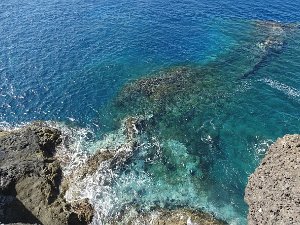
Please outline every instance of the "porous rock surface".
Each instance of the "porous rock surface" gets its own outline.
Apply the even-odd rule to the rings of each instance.
[[[245,199],[249,206],[248,221],[248,225],[275,225],[300,225],[300,135],[287,135],[282,138],[278,139],[269,149],[265,157],[262,161],[260,165],[250,177],[245,192]]]
[[[177,209],[166,209],[160,208],[154,209],[150,212],[146,213],[142,212],[138,212],[133,208],[128,211],[123,215],[121,219],[123,224],[136,225],[142,225],[140,224],[147,225],[226,225],[227,223],[223,221],[216,218],[210,214],[196,210],[190,209],[181,208]]]
[[[0,224],[12,224],[16,223],[27,224],[61,225],[68,224],[87,224],[92,220],[93,214],[93,207],[85,200],[71,204],[66,202],[63,196],[65,191],[60,190],[62,175],[60,164],[54,156],[56,146],[60,143],[60,131],[48,127],[42,123],[36,122],[31,125],[15,130],[9,132],[5,131],[0,132]]]

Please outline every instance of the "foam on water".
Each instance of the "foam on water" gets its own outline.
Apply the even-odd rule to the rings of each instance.
[[[296,88],[294,88],[290,86],[275,80],[270,79],[267,78],[260,80],[265,83],[271,87],[283,93],[292,99],[299,101],[300,99],[300,90]]]
[[[88,128],[84,128],[72,126],[67,126],[66,124],[52,121],[46,121],[46,124],[51,127],[61,130],[61,137],[62,143],[57,147],[56,158],[60,161],[62,168],[64,176],[67,176],[83,165],[91,154],[89,150],[91,144],[93,139],[94,134],[92,130]]]

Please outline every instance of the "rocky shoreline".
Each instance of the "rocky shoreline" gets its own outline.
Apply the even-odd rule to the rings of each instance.
[[[60,163],[55,157],[56,148],[60,143],[60,131],[49,127],[40,121],[19,129],[0,132],[0,173],[1,177],[0,184],[0,222],[6,224],[88,224],[92,222],[94,209],[87,199],[70,203],[65,200],[64,195],[69,185],[63,179]],[[249,225],[268,224],[298,224],[300,220],[300,192],[299,188],[300,174],[300,135],[286,135],[271,146],[267,154],[254,174],[250,176],[246,190],[245,199],[250,208],[248,218]],[[151,218],[151,224],[190,224],[214,224],[219,225],[227,223],[216,219],[209,214],[189,209],[155,209],[149,213],[139,212],[132,208],[111,224],[133,224],[142,223],[148,224]],[[124,163],[129,158],[132,151],[118,151],[118,155],[107,150],[102,153],[98,152],[89,159],[84,167],[79,170],[78,174],[82,177],[96,169],[102,161],[107,161],[113,166]],[[128,146],[124,146],[133,149],[136,144],[135,138],[143,121],[135,118],[130,118],[125,121]]]
[[[0,222],[5,224],[10,223],[46,224],[87,224],[91,222],[93,217],[93,206],[86,200],[79,201],[71,204],[64,199],[65,190],[62,184],[62,172],[59,161],[54,157],[55,153],[56,147],[60,142],[60,131],[46,126],[42,123],[37,122],[22,128],[8,132],[4,131],[0,132]]]
[[[0,224],[42,224],[46,225],[73,224],[91,224],[94,213],[93,205],[87,199],[77,200],[71,203],[66,201],[65,194],[73,176],[80,175],[75,178],[80,179],[96,170],[102,162],[106,162],[112,167],[120,166],[130,158],[137,144],[136,138],[142,127],[143,119],[135,118],[128,118],[123,122],[126,139],[126,145],[120,145],[120,149],[101,151],[97,152],[87,160],[85,165],[67,179],[63,177],[60,161],[55,157],[56,149],[61,143],[61,132],[57,129],[52,128],[41,122],[36,122],[21,128],[10,131],[0,131]],[[245,194],[245,201],[249,204],[248,225],[271,224],[300,224],[300,192],[299,188],[300,176],[300,135],[287,135],[277,140],[269,149],[260,165],[250,177]],[[213,217],[207,213],[190,209],[154,209],[150,212],[140,212],[133,207],[123,212],[118,218],[112,218],[111,224],[211,224],[220,225],[226,223]]]
[[[27,224],[60,225],[66,224],[73,225],[91,224],[95,211],[93,206],[88,199],[76,200],[72,202],[68,202],[65,198],[65,194],[71,182],[73,182],[77,179],[82,179],[89,174],[92,173],[104,162],[112,167],[120,166],[126,162],[131,156],[136,144],[136,137],[143,122],[143,120],[136,118],[129,118],[124,121],[124,131],[127,138],[125,145],[120,145],[118,149],[102,151],[97,152],[87,160],[85,165],[67,177],[63,176],[62,170],[59,159],[55,157],[56,150],[61,142],[61,133],[58,129],[52,128],[42,122],[36,122],[21,128],[9,131],[0,131],[0,224]],[[215,218],[210,214],[195,210],[189,209],[154,209],[149,213],[139,212],[133,207],[117,218],[112,218],[111,224],[191,224],[193,223],[221,225],[226,224],[225,222]]]

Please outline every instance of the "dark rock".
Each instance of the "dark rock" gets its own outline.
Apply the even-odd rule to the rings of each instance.
[[[9,220],[1,220],[0,222],[7,222],[9,221],[10,223],[22,221],[25,224],[29,223],[32,224],[32,223],[37,224],[41,224],[41,222],[29,211],[25,207],[15,196],[0,196],[0,218],[5,217],[5,218],[9,218]]]
[[[42,123],[38,122],[20,129],[8,132],[1,132],[0,139],[0,194],[2,201],[0,207],[0,222],[5,223],[33,223],[49,225],[58,224],[87,224],[91,221],[93,210],[91,206],[81,208],[87,210],[76,211],[70,204],[66,202],[60,191],[60,187],[62,178],[62,173],[60,165],[54,156],[56,147],[60,142],[60,131],[46,126]],[[89,204],[85,201],[84,205]]]
[[[296,225],[300,224],[300,135],[287,135],[282,138],[277,140],[269,149],[265,157],[262,161],[260,165],[250,177],[246,188],[245,199],[249,206],[249,210],[248,219],[249,225],[273,224]]]
[[[197,76],[200,71],[197,70],[191,67],[176,67],[164,70],[157,74],[144,78],[138,80],[125,86],[121,93],[118,97],[117,102],[119,104],[126,104],[130,102],[135,101],[140,98],[144,97],[151,100],[157,101],[164,100],[164,98],[168,97],[185,89],[189,88],[193,81],[193,77]]]

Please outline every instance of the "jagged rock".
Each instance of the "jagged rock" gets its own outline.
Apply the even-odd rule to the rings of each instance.
[[[300,135],[287,135],[282,138],[278,139],[269,149],[265,157],[262,161],[260,165],[250,177],[246,188],[245,199],[249,206],[249,210],[248,219],[249,225],[273,224],[292,225],[296,225],[300,224]]]
[[[100,149],[85,162],[80,169],[76,170],[68,179],[79,180],[83,179],[83,178],[96,172],[99,168],[102,162],[106,162],[107,168],[114,169],[119,166],[123,165],[132,155],[137,145],[137,134],[141,131],[145,118],[141,117],[128,117],[122,121],[121,130],[122,134],[125,138],[123,143],[118,146],[114,145],[114,143],[111,143],[111,146],[107,146],[103,149]]]
[[[31,223],[48,225],[77,224],[88,224],[92,219],[93,208],[86,202],[82,203],[75,203],[86,205],[82,209],[88,210],[76,210],[70,204],[66,202],[63,196],[60,192],[60,188],[62,177],[62,173],[59,163],[54,156],[56,146],[60,143],[60,133],[57,129],[50,128],[39,122],[19,129],[8,132],[1,132],[0,139],[0,223]]]

